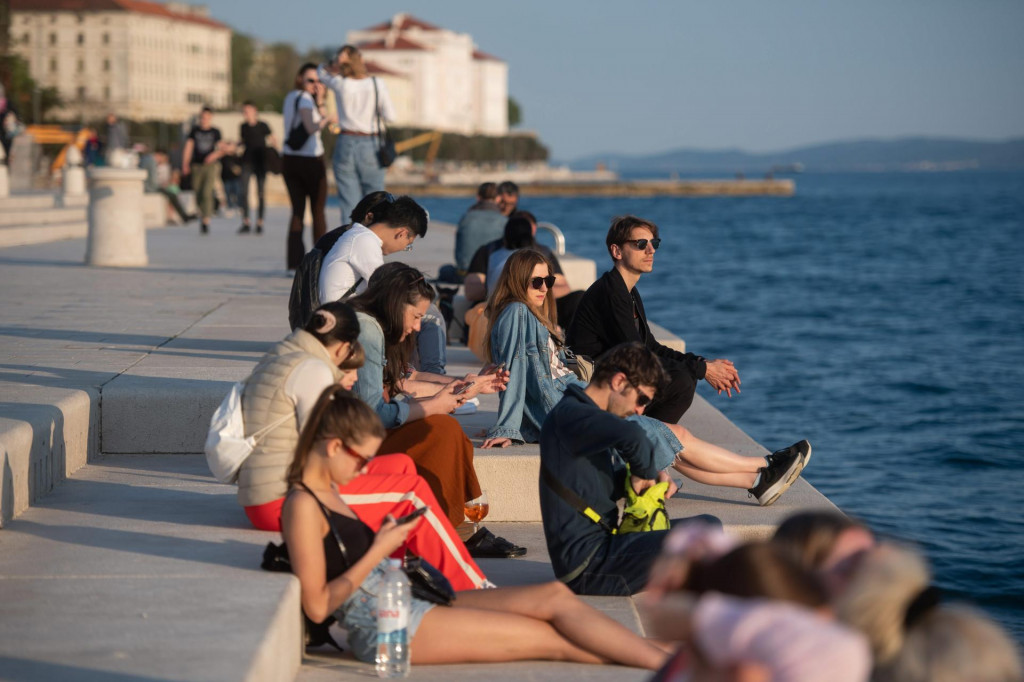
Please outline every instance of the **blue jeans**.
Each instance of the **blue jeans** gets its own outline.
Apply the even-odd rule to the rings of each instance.
[[[665,530],[610,535],[593,556],[582,573],[567,583],[574,593],[586,595],[627,596],[640,591],[646,585],[652,565],[660,554],[662,544],[669,531]],[[711,515],[700,515],[695,517],[671,520],[672,526],[696,519],[721,527],[721,520]]]
[[[351,222],[350,215],[360,200],[369,193],[384,190],[386,169],[380,167],[377,157],[378,140],[377,136],[361,136],[340,134],[336,141],[333,157],[333,168],[341,214],[341,225]]]
[[[431,304],[421,321],[421,329],[417,336],[416,356],[416,362],[413,363],[419,371],[444,375],[446,364],[446,351],[447,335],[442,314],[435,304]]]

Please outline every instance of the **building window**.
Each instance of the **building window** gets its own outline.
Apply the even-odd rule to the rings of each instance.
[[[103,70],[106,71],[110,71],[110,60],[108,59],[104,59],[103,66]]]
[[[79,101],[84,101],[86,94],[86,88],[83,86],[79,86],[77,89],[77,97]]]
[[[102,37],[102,42],[105,46],[109,44],[109,33],[104,33]]]
[[[77,70],[80,74],[84,72],[84,60],[80,59],[77,62]]]
[[[56,33],[51,33],[49,36],[49,43],[52,47],[52,45],[56,45],[57,41],[57,37]]]
[[[84,45],[84,34],[80,32],[77,36],[77,44],[80,45]]]
[[[56,58],[51,58],[50,61],[50,71],[55,73],[58,69],[58,62]]]
[[[110,90],[109,86],[105,86],[103,92],[105,101],[110,101]]]
[[[77,13],[76,18],[78,23],[83,23],[84,21],[84,17],[81,13]]]

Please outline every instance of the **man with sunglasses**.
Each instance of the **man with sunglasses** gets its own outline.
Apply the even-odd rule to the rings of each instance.
[[[605,595],[630,595],[643,588],[668,530],[619,534],[614,531],[618,525],[618,501],[625,497],[627,484],[639,493],[659,481],[669,481],[669,497],[677,488],[665,471],[657,471],[654,444],[640,425],[625,418],[643,413],[667,378],[657,356],[637,342],[615,346],[597,362],[590,384],[585,388],[571,384],[544,421],[540,437],[541,474],[540,499],[545,536],[555,575],[578,594]],[[721,525],[716,517],[702,516],[707,522]],[[630,465],[628,482],[624,464]]]
[[[614,266],[591,286],[580,301],[567,334],[567,344],[577,354],[597,358],[614,346],[626,342],[638,342],[657,355],[669,377],[669,382],[647,411],[647,415],[667,423],[677,423],[692,403],[697,381],[704,379],[720,393],[724,391],[731,397],[731,390],[739,392],[740,380],[732,361],[722,359],[710,361],[693,353],[682,353],[658,343],[650,331],[641,297],[635,286],[641,276],[652,271],[655,252],[659,246],[658,228],[654,223],[631,215],[614,218],[606,238],[606,244]]]

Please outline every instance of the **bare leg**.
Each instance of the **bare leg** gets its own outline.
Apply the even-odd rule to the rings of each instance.
[[[472,662],[541,659],[596,663],[611,662],[654,670],[664,663],[667,655],[657,647],[581,601],[563,584],[554,582],[541,585],[460,592],[454,609],[435,608],[426,615],[414,638],[412,649],[414,663]]]
[[[680,455],[691,467],[712,473],[726,474],[737,473],[751,473],[756,474],[760,468],[766,466],[766,460],[762,457],[750,457],[738,455],[720,447],[697,438],[687,429],[676,424],[668,424],[670,428],[684,446],[684,450]]]
[[[739,473],[714,473],[691,466],[677,458],[672,466],[678,472],[695,481],[709,485],[721,486],[748,489],[752,487],[757,477],[756,473],[743,472]]]

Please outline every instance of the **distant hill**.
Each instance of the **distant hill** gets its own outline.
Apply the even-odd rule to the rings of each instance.
[[[1001,170],[1024,170],[1024,137],[1000,142],[986,142],[946,138],[909,137],[889,140],[858,140],[808,146],[771,153],[749,153],[738,150],[712,150],[680,149],[652,155],[597,154],[574,160],[569,165],[575,170],[590,170],[599,162],[620,173],[633,175],[647,173],[653,175],[705,173],[742,173],[759,176],[774,168],[780,172],[798,165],[808,172],[881,172],[904,171]]]

